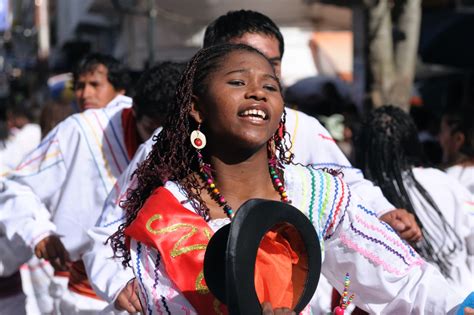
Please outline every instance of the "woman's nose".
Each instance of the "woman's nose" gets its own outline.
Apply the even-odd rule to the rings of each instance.
[[[266,100],[267,96],[265,90],[261,87],[253,85],[254,86],[249,86],[248,91],[247,89],[246,97],[261,101],[262,100]]]

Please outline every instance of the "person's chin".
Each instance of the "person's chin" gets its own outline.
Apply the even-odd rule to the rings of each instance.
[[[90,109],[95,109],[99,108],[96,104],[92,103],[86,103],[84,104],[83,104],[81,108],[82,108],[82,112],[83,111]]]

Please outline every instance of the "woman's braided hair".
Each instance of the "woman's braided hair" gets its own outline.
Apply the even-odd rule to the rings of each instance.
[[[201,197],[201,192],[204,188],[193,174],[199,171],[199,167],[195,150],[192,146],[189,138],[191,131],[197,128],[197,124],[190,116],[193,95],[202,96],[207,87],[209,76],[219,68],[230,53],[237,51],[246,51],[258,54],[267,60],[269,60],[257,50],[249,46],[241,44],[222,44],[202,49],[190,60],[178,84],[175,98],[177,113],[169,115],[164,124],[163,129],[155,138],[155,142],[150,153],[133,174],[137,180],[137,187],[127,192],[127,198],[121,205],[126,213],[126,220],[109,239],[116,256],[123,259],[123,265],[127,266],[131,258],[127,247],[124,231],[135,219],[146,200],[156,188],[162,186],[169,180],[176,182],[182,187],[196,212],[206,220],[210,220],[208,207]],[[269,141],[275,143],[269,146],[278,152],[278,163],[290,164],[294,156],[289,151],[289,136],[284,127],[285,114],[283,115],[280,127]],[[276,156],[273,152],[271,157]]]
[[[443,274],[448,277],[451,266],[449,259],[454,252],[462,249],[462,243],[455,231],[446,220],[438,206],[430,195],[414,176],[412,168],[421,165],[422,147],[418,139],[416,126],[410,116],[401,109],[391,106],[384,106],[373,111],[365,121],[357,140],[356,159],[356,164],[363,172],[366,178],[370,179],[380,187],[383,193],[392,204],[398,208],[403,208],[413,214],[423,233],[423,240],[413,246],[426,260],[437,264]],[[420,221],[406,188],[407,183],[412,183],[416,189],[430,206],[425,209],[429,213],[423,217],[429,217],[431,222],[425,221],[426,225]]]

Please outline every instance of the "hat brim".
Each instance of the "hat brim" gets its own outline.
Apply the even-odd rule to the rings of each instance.
[[[303,286],[299,290],[301,294],[294,308],[295,313],[301,312],[311,299],[317,287],[319,280],[321,268],[321,251],[318,236],[312,224],[306,216],[293,206],[281,202],[259,199],[251,199],[243,204],[238,210],[231,224],[225,226],[216,232],[210,240],[206,250],[204,264],[204,275],[207,286],[216,297],[223,303],[227,305],[230,314],[261,314],[261,306],[256,292],[254,275],[257,253],[261,240],[268,231],[279,224],[289,224],[297,230],[304,244],[308,270]]]

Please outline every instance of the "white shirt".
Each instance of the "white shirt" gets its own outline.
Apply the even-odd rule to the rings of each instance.
[[[474,198],[472,194],[454,178],[439,170],[431,168],[414,168],[413,173],[416,179],[428,193],[441,211],[444,217],[460,238],[462,243],[463,249],[452,255],[449,260],[452,264],[449,282],[456,287],[465,291],[474,291],[474,211],[470,209],[474,207]],[[444,238],[444,233],[439,226],[433,225],[431,218],[427,215],[435,212],[425,210],[432,207],[422,196],[411,181],[404,181],[411,201],[420,220],[433,237],[441,243]]]
[[[0,176],[6,176],[9,171],[15,168],[28,153],[37,147],[41,139],[41,131],[39,125],[30,123],[25,125],[20,129],[15,128],[4,142],[4,146],[0,144]]]
[[[460,182],[473,194],[474,194],[474,166],[469,166],[455,165],[446,169],[447,174],[454,177],[455,178]]]
[[[130,160],[125,147],[121,113],[123,109],[131,107],[133,101],[125,96],[116,96],[104,109],[90,110],[68,117],[49,133],[35,150],[29,154],[17,168],[4,179],[4,188],[0,193],[0,235],[4,234],[11,244],[17,244],[33,249],[40,240],[51,233],[55,233],[59,235],[72,260],[79,260],[88,242],[86,231],[95,225],[100,215],[105,198],[113,188],[119,175],[124,171]],[[0,252],[0,261],[9,260],[8,256]]]

